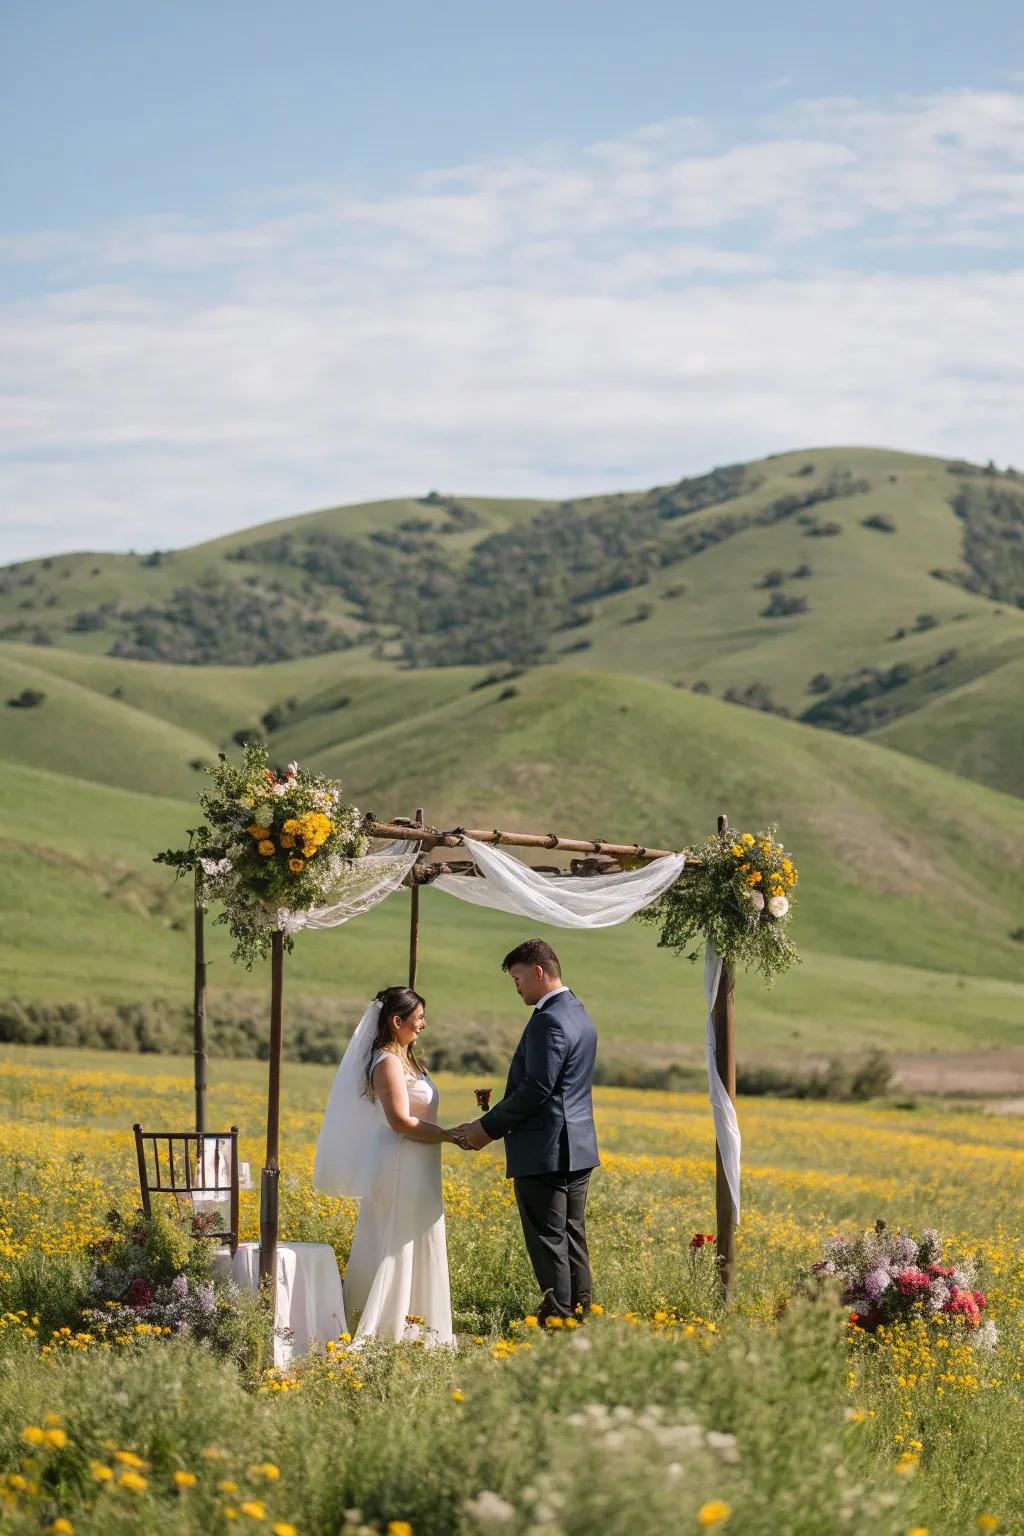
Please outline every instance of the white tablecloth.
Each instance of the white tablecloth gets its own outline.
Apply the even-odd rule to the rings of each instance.
[[[335,1253],[329,1244],[279,1242],[277,1249],[277,1290],[275,1315],[274,1366],[286,1366],[293,1356],[301,1356],[314,1347],[321,1349],[329,1339],[334,1339],[347,1330],[341,1279]],[[259,1283],[259,1244],[254,1242],[239,1243],[233,1262],[227,1249],[220,1250],[214,1260],[221,1273],[230,1275],[241,1286],[255,1292]]]

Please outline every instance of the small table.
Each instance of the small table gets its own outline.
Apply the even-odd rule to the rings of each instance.
[[[325,1243],[279,1242],[277,1246],[277,1282],[274,1327],[274,1366],[281,1367],[315,1347],[322,1351],[327,1341],[348,1330],[340,1274],[334,1250]],[[219,1272],[234,1279],[239,1286],[254,1292],[259,1289],[259,1244],[255,1242],[240,1242],[233,1259],[226,1248],[215,1254],[214,1263]]]

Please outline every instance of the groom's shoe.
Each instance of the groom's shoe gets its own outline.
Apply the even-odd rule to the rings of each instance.
[[[563,1319],[569,1315],[558,1304],[552,1292],[548,1290],[545,1294],[536,1314],[542,1328],[549,1317]]]

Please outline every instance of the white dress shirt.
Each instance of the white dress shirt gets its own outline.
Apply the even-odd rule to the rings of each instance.
[[[543,1009],[548,1002],[561,993],[570,991],[570,989],[564,984],[547,993],[539,1000],[535,1006],[535,1012]]]

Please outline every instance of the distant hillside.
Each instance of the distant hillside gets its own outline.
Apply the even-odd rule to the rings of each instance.
[[[535,669],[515,682],[474,687],[477,675],[450,670],[382,678],[353,674],[280,730],[281,753],[340,774],[359,806],[394,815],[422,803],[440,824],[457,819],[685,844],[700,840],[723,808],[738,826],[778,820],[800,864],[802,902],[793,931],[806,960],[770,995],[751,977],[740,980],[743,1059],[862,1052],[869,1044],[919,1052],[1024,1044],[1024,987],[1019,980],[1024,889],[1024,804],[884,747],[739,709],[660,683],[554,667]],[[7,877],[0,891],[5,944],[0,954],[0,995],[43,998],[75,1008],[156,998],[188,1003],[191,965],[187,889],[150,860],[194,822],[197,776],[183,764],[181,790],[144,794],[119,786],[141,759],[136,717],[154,719],[123,700],[99,702],[97,713],[48,745],[62,773],[27,766],[0,775],[0,816]],[[630,923],[605,936],[552,932],[568,970],[596,1001],[606,1053],[642,1058],[699,1060],[703,1021],[699,972],[657,948],[650,931]],[[510,1029],[519,1017],[497,962],[524,930],[519,920],[469,908],[431,890],[423,896],[423,985],[439,1026],[495,1023]],[[339,1040],[367,995],[404,972],[409,905],[398,895],[373,914],[335,932],[303,936],[287,969],[288,1028],[304,1028],[307,997],[336,1012]],[[266,976],[239,971],[228,962],[222,928],[211,932],[211,1010],[216,1020],[241,996],[257,1021],[264,1016]],[[182,708],[167,690],[172,676],[203,681],[206,671],[135,664],[131,679],[160,678],[162,708]],[[214,700],[204,705],[211,734],[238,700]],[[158,790],[159,742],[145,767]]]
[[[283,752],[291,732],[321,740],[352,676],[383,681],[416,676],[426,693],[561,662],[589,672],[647,678],[844,734],[865,735],[1013,794],[1024,793],[1018,682],[1024,665],[1024,479],[964,463],[869,449],[827,449],[787,454],[718,470],[651,491],[547,504],[440,495],[319,511],[179,551],[129,555],[73,555],[10,566],[0,574],[0,682],[14,705],[4,710],[5,756],[42,765],[65,730],[108,737],[115,715],[138,745],[137,769],[127,757],[113,782],[159,784],[175,794],[191,787],[189,765],[257,730]]]

